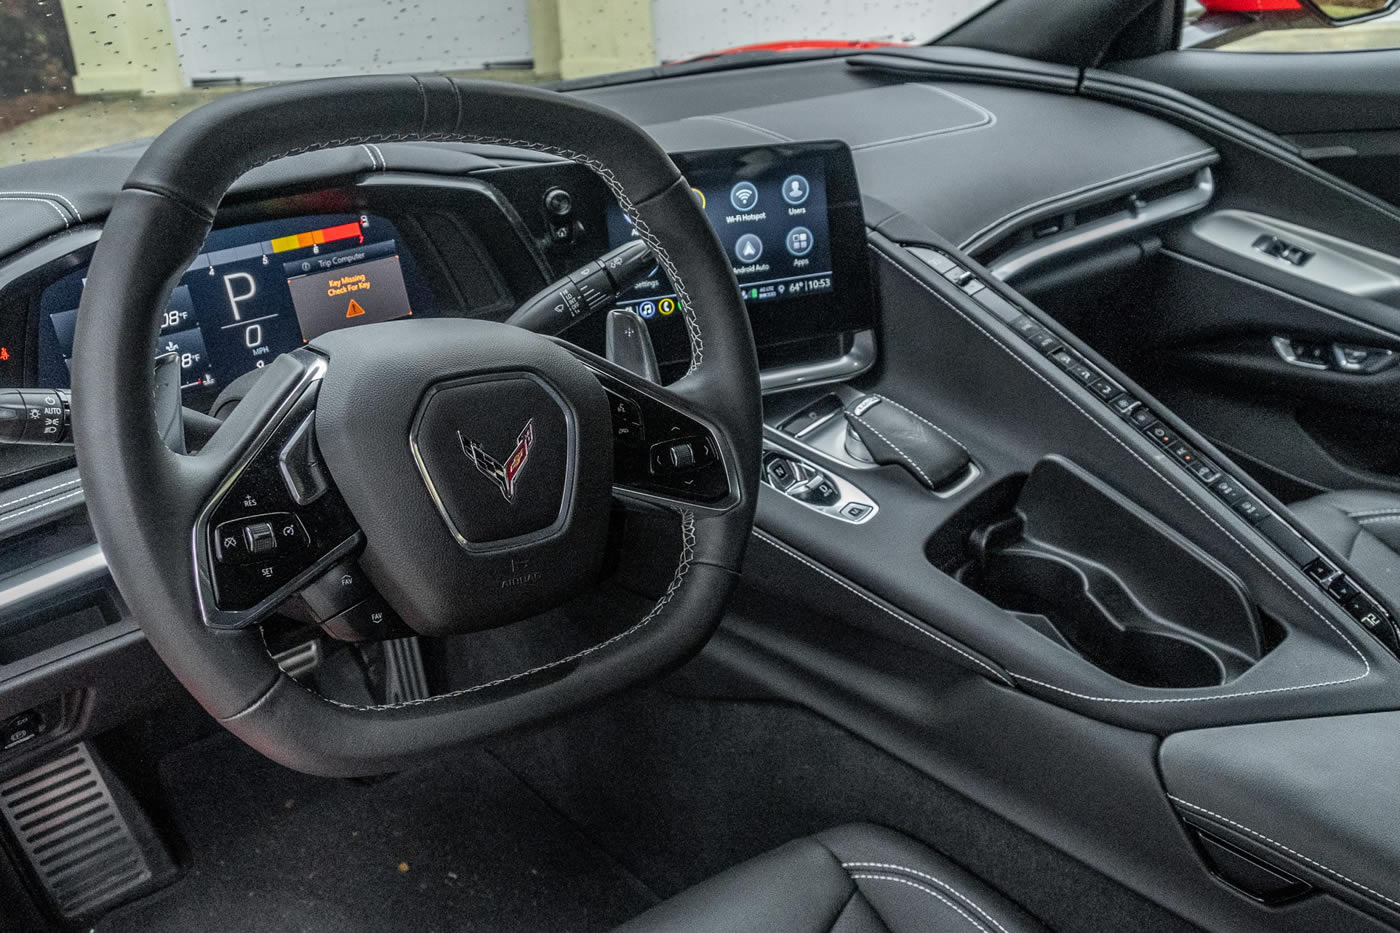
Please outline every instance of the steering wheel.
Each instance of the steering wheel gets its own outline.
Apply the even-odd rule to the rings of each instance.
[[[394,76],[324,80],[251,91],[213,102],[179,120],[151,144],[120,192],[91,263],[79,316],[73,361],[74,435],[89,515],[116,583],[156,652],[207,711],[250,745],[287,766],[328,776],[391,771],[443,749],[565,713],[667,670],[700,649],[717,625],[752,527],[761,452],[761,405],[756,357],[748,319],[727,257],[675,165],[637,125],[601,107],[532,88],[441,77]],[[209,232],[220,200],[238,177],[259,164],[313,150],[372,142],[440,140],[529,148],[580,162],[601,177],[651,247],[680,296],[692,356],[688,373],[664,389],[579,348],[504,324],[464,319],[402,320],[335,330],[278,359],[197,454],[176,454],[162,441],[152,410],[152,353],[159,312]],[[660,517],[665,531],[631,546],[675,569],[646,611],[579,650],[450,694],[396,704],[357,706],[322,697],[281,672],[268,650],[259,624],[286,598],[355,553],[378,594],[411,631],[427,636],[462,634],[530,618],[597,588],[618,523]],[[231,533],[256,519],[273,527],[276,549],[264,554]]]

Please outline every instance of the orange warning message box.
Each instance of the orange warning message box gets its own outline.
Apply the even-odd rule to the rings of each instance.
[[[347,267],[315,271],[287,279],[293,303],[305,339],[310,340],[319,335],[339,328],[406,317],[411,311],[398,256],[392,255]]]

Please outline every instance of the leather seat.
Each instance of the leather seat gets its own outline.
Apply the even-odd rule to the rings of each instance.
[[[1390,602],[1400,604],[1400,495],[1386,492],[1356,490],[1330,492],[1293,504],[1290,508],[1300,522],[1344,557],[1374,590]]]
[[[661,904],[618,929],[615,933],[747,933],[846,933],[926,931],[969,933],[1026,933],[1045,929],[997,891],[923,846],[895,832],[868,824],[851,824],[795,841],[729,870]]]

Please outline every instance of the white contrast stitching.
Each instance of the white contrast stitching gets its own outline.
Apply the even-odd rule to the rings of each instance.
[[[1373,523],[1392,522],[1400,521],[1400,514],[1395,515],[1379,515],[1359,518],[1355,519],[1358,524],[1364,525]]]
[[[850,417],[870,430],[901,457],[924,481],[930,488],[935,485],[921,468],[900,448],[891,441],[881,432],[861,416],[848,411]]]
[[[0,511],[18,504],[79,483],[81,482],[80,478],[73,478],[45,489],[22,496],[0,504]]]
[[[55,199],[62,202],[68,209],[77,221],[82,222],[83,218],[81,214],[73,203],[68,198],[61,194],[51,192],[29,191],[6,191],[0,193],[0,195],[24,195],[40,197],[50,199]]]
[[[1400,515],[1400,508],[1386,508],[1382,509],[1365,510],[1352,512],[1344,512],[1349,517],[1355,519],[1360,519],[1368,517],[1377,516]]]
[[[937,899],[955,911],[976,929],[985,933],[989,933],[988,929],[947,898],[931,888],[908,879],[892,875],[886,875],[862,873],[851,873],[850,878],[860,880],[875,880],[896,882],[923,892]]]
[[[629,628],[607,639],[569,655],[516,673],[440,695],[388,704],[364,705],[350,704],[330,698],[311,690],[297,681],[292,681],[333,706],[360,711],[384,711],[424,705],[471,694],[535,675],[583,659],[636,633],[653,621],[670,602],[685,580],[694,557],[695,535],[694,512],[682,511],[681,516],[681,550],[678,565],[668,588],[644,617]]]
[[[13,512],[0,516],[0,524],[7,524],[14,518],[71,498],[82,494],[83,490],[77,489]]]
[[[1182,697],[1151,699],[1133,699],[1093,696],[1072,691],[1007,670],[1011,677],[1086,700],[1130,704],[1147,704],[1201,702],[1318,688],[1343,684],[1363,679],[1371,673],[1369,660],[1349,637],[1306,600],[1268,565],[1181,489],[1046,377],[957,306],[909,271],[891,255],[873,244],[870,248],[883,257],[895,269],[956,313],[1040,380],[1188,503],[1262,568],[1340,638],[1363,663],[1363,671],[1357,676],[1314,683],[1198,697]]]
[[[1341,873],[1261,833],[1205,808],[1169,794],[1169,799],[1181,805],[1222,822],[1269,844],[1286,853],[1302,860],[1326,873],[1352,885],[1358,889],[1381,899],[1396,907],[1400,907],[1400,902]]]
[[[0,201],[24,201],[44,204],[55,211],[63,221],[65,228],[71,227],[70,217],[59,204],[48,198],[28,197],[0,195]]]
[[[878,393],[874,396],[893,405],[914,417],[939,433],[956,445],[966,453],[968,452],[965,446],[949,433],[923,416],[898,402]]]
[[[957,897],[1004,933],[1009,933],[992,915],[983,909],[974,901],[941,879],[918,870],[894,864],[874,862],[842,862],[843,869],[884,869],[901,871],[918,877],[938,885]]]
[[[603,163],[578,151],[527,140],[463,133],[401,133],[397,134],[370,134],[323,141],[273,154],[247,167],[245,172],[277,159],[340,146],[358,145],[373,142],[418,141],[429,142],[453,140],[528,149],[553,154],[583,165],[593,171],[610,190],[632,222],[638,234],[652,249],[674,286],[682,305],[681,312],[686,326],[691,352],[691,363],[686,374],[695,372],[703,362],[703,335],[686,285],[669,253],[641,217],[626,191],[613,172]],[[454,94],[459,92],[454,82]]]
[[[949,641],[924,626],[885,606],[855,586],[760,529],[755,528],[753,535],[781,552],[805,565],[891,617],[988,671],[1000,682],[1015,689],[1015,685],[995,667]]]

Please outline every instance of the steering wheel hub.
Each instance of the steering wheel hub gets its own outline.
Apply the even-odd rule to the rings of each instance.
[[[611,493],[612,441],[609,405],[598,381],[582,363],[552,340],[506,325],[480,321],[444,319],[382,323],[328,333],[310,345],[329,359],[317,402],[316,435],[328,471],[364,531],[368,543],[361,564],[405,622],[420,633],[438,635],[488,628],[548,609],[594,584],[602,561]]]
[[[415,460],[437,508],[460,545],[470,552],[524,545],[557,534],[569,516],[577,455],[577,417],[572,406],[539,376],[524,371],[459,378],[432,386],[421,405],[409,438]]]

